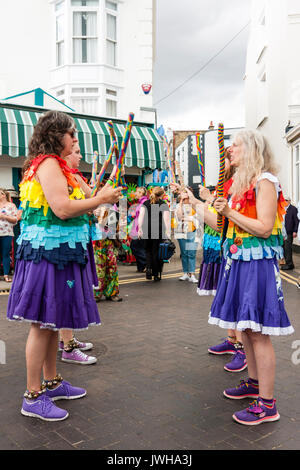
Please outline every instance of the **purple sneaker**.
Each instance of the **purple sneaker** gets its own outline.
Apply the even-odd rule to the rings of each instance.
[[[72,386],[69,382],[62,380],[58,386],[56,388],[52,389],[47,388],[47,384],[43,381],[43,385],[45,388],[45,392],[47,397],[53,401],[64,399],[70,400],[79,398],[84,397],[87,393],[85,389],[77,387]]]
[[[233,399],[254,398],[255,399],[259,397],[259,388],[252,384],[249,380],[247,381],[241,380],[239,385],[234,388],[226,389],[223,393],[224,396],[231,399]]]
[[[82,351],[87,351],[92,349],[93,348],[93,344],[88,342],[87,343],[78,341],[75,337],[74,340],[76,344],[76,348],[80,349]],[[62,340],[61,342],[60,340],[58,349],[60,352],[64,350],[64,344]]]
[[[84,353],[79,349],[73,349],[72,351],[68,352],[64,350],[63,349],[61,360],[64,362],[79,364],[84,365],[88,365],[93,364],[97,362],[97,358],[92,356],[90,356]]]
[[[279,420],[280,416],[277,410],[276,405],[276,400],[274,400],[272,406],[268,406],[259,398],[249,405],[249,407],[239,412],[234,413],[232,417],[237,422],[241,424],[248,425],[248,426],[257,425],[266,422],[271,422]]]
[[[230,342],[227,338],[224,342],[218,345],[210,347],[208,350],[209,353],[217,355],[230,354],[234,354],[236,353],[236,349],[234,343]]]
[[[224,368],[226,371],[233,372],[240,372],[247,368],[247,361],[245,352],[241,349],[237,349],[235,354],[231,362],[225,365]]]
[[[34,399],[30,399],[24,398],[22,407],[21,412],[22,415],[31,417],[35,417],[45,421],[60,421],[66,419],[69,415],[67,411],[59,408],[53,404],[51,399],[47,395],[46,393],[42,393],[39,397]]]

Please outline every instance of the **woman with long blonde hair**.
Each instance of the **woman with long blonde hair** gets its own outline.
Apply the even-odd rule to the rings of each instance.
[[[231,199],[229,203],[226,198],[218,198],[212,203],[216,210],[228,219],[229,223],[223,248],[223,258],[217,291],[209,316],[209,323],[224,328],[242,331],[242,337],[248,365],[249,377],[241,381],[239,386],[224,391],[224,396],[231,399],[255,398],[254,402],[247,408],[234,414],[232,418],[240,424],[253,425],[279,420],[280,416],[277,410],[274,398],[275,364],[275,355],[270,336],[275,336],[292,334],[294,330],[285,311],[281,281],[278,265],[278,259],[282,258],[282,236],[281,232],[285,203],[279,181],[276,175],[277,169],[268,143],[264,136],[257,131],[241,131],[236,136],[231,148],[231,164],[236,167],[231,190]],[[210,225],[214,223],[210,216]]]

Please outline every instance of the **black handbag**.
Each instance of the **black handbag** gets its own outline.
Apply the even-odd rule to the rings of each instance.
[[[164,240],[164,241],[160,243],[158,253],[158,259],[162,261],[166,261],[170,259],[174,254],[176,250],[175,244],[170,240]]]

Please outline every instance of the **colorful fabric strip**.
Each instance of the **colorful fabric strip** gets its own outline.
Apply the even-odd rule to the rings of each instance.
[[[265,258],[268,259],[274,258],[281,259],[283,258],[283,250],[281,240],[281,236],[277,237],[273,236],[268,239],[261,239],[254,237],[252,239],[248,238],[243,240],[243,245],[239,246],[235,245],[236,247],[236,252],[232,253],[230,250],[231,246],[234,244],[232,240],[225,240],[223,247],[223,251],[224,257],[228,257],[234,260],[240,260],[247,261],[263,259]]]
[[[83,248],[82,243],[76,243],[74,248],[70,248],[68,243],[62,243],[58,248],[54,248],[51,250],[46,250],[45,247],[41,246],[37,249],[34,249],[30,241],[23,240],[21,245],[19,245],[16,254],[16,259],[18,260],[31,261],[35,263],[40,263],[44,259],[53,264],[57,265],[58,269],[64,269],[70,262],[74,262],[83,265],[84,265],[88,262],[87,250]]]

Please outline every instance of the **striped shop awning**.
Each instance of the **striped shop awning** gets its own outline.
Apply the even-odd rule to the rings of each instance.
[[[2,104],[0,106],[0,155],[8,155],[12,157],[26,156],[28,152],[28,143],[33,131],[35,125],[40,116],[45,110],[39,108]],[[143,169],[166,169],[166,160],[162,140],[155,130],[145,125],[133,125],[130,141],[126,152],[125,163],[125,167],[137,167]],[[93,117],[69,113],[75,121],[78,134],[78,138],[82,156],[87,163],[92,163],[94,152],[98,151],[100,163],[103,163],[110,147],[111,140],[106,120]],[[112,118],[120,150],[126,123],[119,121],[115,122]]]

